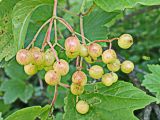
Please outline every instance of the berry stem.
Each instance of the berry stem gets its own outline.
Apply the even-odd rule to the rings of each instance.
[[[59,85],[65,87],[65,88],[69,88],[71,87],[67,84],[61,83],[59,83]]]
[[[110,42],[109,45],[109,49],[113,48],[112,47],[112,42]]]
[[[56,40],[58,40],[57,37],[57,21],[58,20],[54,19],[54,29],[55,39],[55,43],[59,42]],[[53,17],[56,17],[57,15],[57,0],[54,0],[54,4],[53,13]]]
[[[80,67],[79,66],[79,56],[77,56],[76,63],[76,68]]]
[[[50,22],[52,18],[51,18],[47,20],[39,29],[35,35],[33,39],[27,47],[26,49],[28,49],[32,46],[30,45],[33,45],[37,38],[42,29]]]
[[[109,43],[115,40],[118,40],[120,38],[111,38],[113,39],[103,40],[95,40],[94,43],[99,42],[109,42]]]
[[[86,35],[84,35],[83,22],[83,18],[82,14],[84,11],[85,2],[87,1],[83,0],[80,10],[80,30],[82,39],[82,43],[85,44],[86,44],[84,36]]]
[[[57,16],[57,0],[54,0],[54,4],[53,11],[53,16]]]
[[[80,62],[80,71],[83,67],[82,65],[83,61],[83,57],[81,57]]]
[[[75,33],[75,34],[82,37],[88,41],[90,43],[92,43],[89,39],[76,32]]]
[[[65,26],[66,26],[66,27],[70,32],[74,34],[74,31],[70,24],[62,18],[58,17],[56,17],[57,20]]]
[[[56,85],[55,88],[54,95],[51,103],[50,114],[51,116],[52,114],[52,109],[54,105],[58,95],[58,85]]]
[[[85,40],[84,35],[83,22],[83,17],[84,16],[80,15],[80,28],[82,40],[83,45],[84,44],[86,44]]]
[[[59,59],[55,50],[50,41],[47,41],[48,44],[52,50],[57,62],[59,62]]]
[[[57,34],[57,26],[56,19],[54,19],[54,29],[55,39],[55,43],[58,43]]]

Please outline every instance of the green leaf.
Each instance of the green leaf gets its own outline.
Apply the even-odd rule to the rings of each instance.
[[[54,120],[63,120],[63,114],[60,112],[59,111],[56,115],[56,119]]]
[[[119,12],[115,12],[111,13],[103,11],[100,9],[96,9],[96,10],[92,12],[89,16],[84,17],[84,28],[85,36],[90,39],[92,40],[101,39],[106,39],[108,30],[107,31],[107,27],[105,27],[105,24],[109,23],[114,18],[119,14]]]
[[[4,98],[4,102],[7,104],[14,102],[15,100],[19,98],[19,99],[25,103],[27,103],[27,102],[31,97],[33,93],[33,86],[31,84],[27,84],[23,81],[17,80],[8,80],[4,81],[1,85],[0,90],[4,91],[5,92],[3,98]]]
[[[148,6],[151,5],[159,5],[160,3],[160,1],[158,0],[117,0],[119,1],[115,0],[94,0],[94,1],[96,4],[98,6],[102,9],[108,12],[111,12],[117,10],[124,10],[126,8],[132,8],[136,6],[137,4],[148,5]]]
[[[50,108],[51,106],[50,105],[46,105],[46,106],[42,108],[40,114],[39,113],[39,118],[41,118],[41,120],[47,120],[48,119],[49,111],[50,113]]]
[[[12,21],[13,23],[14,39],[16,40],[15,43],[15,44],[17,48],[18,49],[22,48],[24,45],[24,41],[26,36],[27,30],[30,20],[31,17],[33,13],[37,8],[48,5],[51,5],[52,1],[50,0],[23,0],[19,2],[15,5],[15,6],[13,10],[13,17]]]
[[[50,106],[48,105],[46,105],[46,106],[42,108],[41,106],[28,107],[17,111],[6,118],[5,120],[34,120],[39,117],[40,118],[42,119],[40,120],[48,120],[46,119],[48,116],[48,114],[45,114],[49,112],[49,110]]]
[[[15,50],[14,41],[12,29],[12,23],[11,19],[12,10],[14,6],[19,0],[11,0],[13,1],[7,0],[3,0],[0,5],[0,52],[1,50],[0,55],[0,61],[5,58],[5,61],[7,61],[12,58],[15,54]]]
[[[103,85],[101,84],[103,83],[98,83],[86,86],[85,90],[86,90],[84,94],[83,94],[78,98],[88,102],[90,106],[89,112],[87,114],[83,115],[79,114],[76,110],[75,108],[76,102],[76,96],[75,96],[70,93],[69,93],[67,98],[65,100],[65,112],[64,119],[67,120],[87,120],[91,119],[102,120],[139,120],[134,116],[133,111],[135,110],[143,108],[150,103],[155,101],[155,98],[152,97],[147,95],[142,91],[135,87],[131,84],[126,82],[120,81],[110,86],[112,87],[107,87]]]
[[[159,101],[160,101],[160,71],[159,73],[160,69],[160,65],[148,65],[149,70],[153,73],[149,73],[143,77],[145,78],[143,81],[142,85],[146,87],[150,92],[155,93],[155,94]]]
[[[4,16],[6,13],[11,11],[15,4],[19,1],[21,0],[11,0],[13,1],[9,0],[3,0],[2,2],[1,0],[0,7],[0,17]]]
[[[0,112],[4,113],[3,114],[9,110],[11,106],[12,105],[7,104],[3,104],[5,103],[1,100],[0,101]]]
[[[30,76],[28,76],[25,74],[23,66],[19,65],[16,61],[15,58],[9,62],[5,67],[5,71],[8,76],[12,79],[17,80],[25,80]]]

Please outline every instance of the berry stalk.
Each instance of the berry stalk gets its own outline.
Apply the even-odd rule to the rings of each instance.
[[[56,85],[55,88],[54,96],[51,103],[50,114],[51,116],[52,114],[52,109],[54,105],[58,95],[58,85]]]

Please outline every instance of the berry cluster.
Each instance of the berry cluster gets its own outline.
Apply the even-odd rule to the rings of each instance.
[[[97,43],[95,42],[100,42],[99,40],[95,41],[88,44],[81,44],[79,39],[74,35],[75,36],[68,37],[65,41],[65,52],[67,57],[70,58],[76,58],[80,56],[80,57],[84,58],[85,61],[89,63],[93,63],[97,61],[98,57],[101,57],[103,62],[107,67],[110,72],[108,73],[104,73],[104,71],[102,67],[98,65],[94,65],[88,70],[89,72],[89,76],[94,79],[101,79],[102,83],[106,86],[110,86],[118,80],[118,75],[114,72],[116,72],[121,69],[121,71],[125,73],[129,73],[133,71],[134,67],[134,65],[131,61],[127,60],[121,63],[117,56],[116,52],[111,48],[111,44],[112,40],[111,41],[105,40],[102,42],[109,42],[110,46],[108,50],[103,51],[101,46]],[[41,49],[37,47],[33,47],[29,49],[22,49],[17,52],[16,59],[19,64],[24,65],[24,69],[25,73],[29,75],[33,75],[37,73],[38,71],[43,69],[46,71],[45,78],[45,82],[49,85],[50,85],[54,86],[59,84],[60,85],[61,76],[65,76],[69,71],[69,66],[68,62],[62,59],[58,59],[58,61],[56,61],[56,57],[52,48],[47,49],[44,53]],[[84,87],[87,83],[87,77],[85,73],[80,69],[82,69],[81,67],[77,67],[77,71],[72,75],[72,83],[70,87],[71,91],[71,93],[78,96],[82,94],[84,91]],[[133,43],[133,39],[131,35],[127,34],[123,34],[116,40],[118,40],[118,44],[121,48],[126,49],[128,49]],[[89,106],[85,101],[79,101],[76,106],[76,108],[79,113],[84,114],[88,112]],[[83,106],[85,110],[80,111],[79,109]]]
[[[60,58],[59,62],[55,62],[55,57],[52,50],[50,49],[48,49],[44,52],[41,51],[40,48],[36,47],[32,47],[31,49],[27,50],[28,49],[23,49],[19,50],[16,56],[16,59],[19,64],[24,65],[24,69],[25,73],[29,75],[33,75],[37,73],[39,69],[40,70],[45,69],[45,71],[47,71],[45,75],[45,80],[47,84],[51,85],[55,85],[59,84],[61,77],[62,76],[66,75],[69,71],[69,66],[67,62],[65,60],[61,59]]]

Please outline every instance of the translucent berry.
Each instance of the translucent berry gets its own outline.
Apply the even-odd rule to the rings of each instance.
[[[92,78],[96,79],[100,79],[104,73],[103,68],[101,66],[95,65],[93,66],[89,69],[89,74]]]
[[[66,51],[66,56],[69,58],[77,58],[75,57],[79,56],[79,51],[75,52],[70,52]]]
[[[16,59],[18,63],[22,65],[26,65],[30,63],[32,59],[32,57],[29,51],[25,49],[22,49],[18,51],[16,55]]]
[[[80,44],[80,55],[81,57],[85,57],[88,56],[88,49],[86,45],[82,44],[81,46]]]
[[[129,73],[133,71],[134,67],[134,65],[131,61],[127,60],[125,61],[121,64],[121,71],[125,73]]]
[[[33,59],[32,63],[36,65],[40,65],[44,64],[44,53],[40,51],[41,50],[37,47],[34,47],[30,49],[30,52],[32,56],[32,61]]]
[[[32,47],[30,50],[30,52],[41,51],[40,48],[36,47]]]
[[[120,68],[121,63],[120,63],[119,59],[117,59],[112,63],[107,64],[108,69],[111,71],[115,72],[119,70]]]
[[[65,40],[65,47],[66,51],[71,52],[76,52],[80,50],[80,43],[77,37],[73,36],[69,37]]]
[[[93,58],[90,56],[88,56],[84,58],[86,62],[91,64],[92,63],[96,62],[97,58]]]
[[[97,57],[101,56],[102,52],[102,48],[99,44],[95,43],[93,43],[88,46],[88,51],[89,55],[93,58],[97,58]]]
[[[34,65],[30,63],[30,64],[24,66],[24,70],[26,74],[31,76],[32,75],[33,75],[37,73],[37,67]]]
[[[133,39],[131,35],[129,34],[125,34],[121,35],[118,41],[118,45],[122,48],[124,49],[128,49],[130,46],[131,48],[131,46],[133,43]]]
[[[44,55],[44,66],[49,66],[53,65],[53,64],[55,60],[54,54],[52,50],[51,49],[47,49]]]
[[[111,73],[107,73],[103,75],[102,78],[102,83],[106,86],[111,86],[114,82],[115,78],[114,77]]]
[[[110,49],[106,50],[105,50],[102,55],[102,61],[107,64],[110,63],[114,62],[117,58],[117,56],[114,50]]]
[[[87,77],[85,73],[81,71],[76,71],[72,76],[72,82],[80,85],[83,86],[87,83]]]
[[[76,105],[76,109],[78,113],[82,114],[86,114],[89,110],[89,106],[87,102],[80,100]]]
[[[62,76],[66,75],[69,71],[69,66],[68,62],[64,61],[66,60],[60,59],[60,61],[59,62],[55,62],[53,66],[53,69],[57,72]]]
[[[71,89],[70,87],[72,94],[77,95],[81,95],[84,91],[84,86],[82,86],[78,84],[72,83],[71,85]]]
[[[111,73],[114,79],[113,80],[114,83],[117,82],[118,78],[118,75],[115,73],[113,72]]]
[[[49,70],[45,75],[45,81],[48,85],[52,85],[53,86],[59,84],[61,77],[60,75],[53,70]]]

